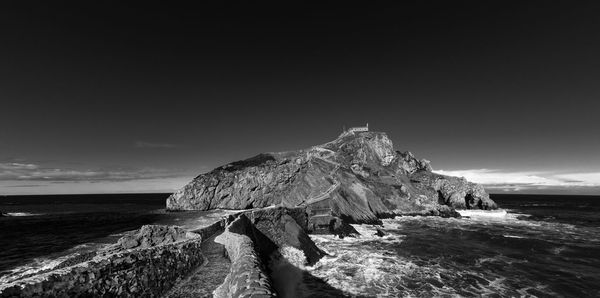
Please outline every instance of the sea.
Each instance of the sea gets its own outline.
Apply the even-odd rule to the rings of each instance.
[[[329,254],[314,265],[302,268],[307,277],[298,290],[298,296],[322,297],[331,296],[387,297],[600,297],[600,196],[530,195],[511,194],[491,196],[506,213],[501,216],[481,214],[460,218],[424,217],[420,216],[385,219],[382,226],[354,225],[361,236],[341,238],[329,235],[310,235],[314,242]],[[174,224],[188,226],[195,224],[198,217],[211,217],[211,212],[166,212],[164,208],[168,194],[104,194],[94,195],[0,196],[0,210],[8,216],[0,217],[0,285],[44,268],[50,268],[73,254],[83,254],[113,243],[126,232],[147,224]],[[374,235],[380,229],[385,235],[381,237]]]

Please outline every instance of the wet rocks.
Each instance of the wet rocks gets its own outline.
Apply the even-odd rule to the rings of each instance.
[[[309,216],[308,228],[308,232],[312,234],[333,234],[338,236],[341,238],[349,236],[352,237],[358,235],[358,232],[349,224],[345,221],[340,218],[327,214],[313,215],[311,216]]]
[[[386,233],[380,228],[376,228],[376,233],[374,233],[375,236],[382,237],[388,234]]]
[[[313,264],[326,254],[317,247],[307,234],[307,223],[306,214],[304,208],[287,208],[280,207],[276,208],[268,208],[245,213],[250,219],[253,226],[256,230],[254,234],[257,240],[259,249],[266,258],[277,248],[284,247],[292,247],[301,251],[304,255],[307,264]],[[272,242],[275,246],[267,245]]]

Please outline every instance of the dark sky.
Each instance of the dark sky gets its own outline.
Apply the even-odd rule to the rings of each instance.
[[[228,162],[264,152],[300,149],[329,141],[338,135],[343,125],[352,126],[369,123],[372,130],[388,132],[398,150],[408,150],[431,161],[434,169],[483,182],[498,190],[548,192],[565,189],[569,192],[596,193],[600,184],[600,6],[599,2],[461,1],[397,1],[405,4],[346,7],[342,4],[311,4],[301,1],[279,4],[254,4],[193,7],[173,2],[128,4],[123,1],[81,1],[63,5],[46,1],[4,1],[0,3],[0,194],[33,193],[171,191],[196,175]]]

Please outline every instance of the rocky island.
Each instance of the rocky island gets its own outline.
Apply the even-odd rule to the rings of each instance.
[[[198,176],[166,200],[166,208],[171,211],[227,209],[229,213],[212,224],[196,230],[186,230],[172,226],[146,226],[123,237],[109,248],[75,262],[1,286],[0,297],[27,297],[31,296],[56,297],[99,296],[144,297],[194,297],[210,295],[217,297],[295,297],[295,285],[310,279],[313,285],[319,285],[323,296],[339,297],[347,294],[306,273],[302,268],[317,262],[328,254],[311,240],[309,233],[334,234],[343,237],[359,234],[350,224],[381,224],[382,218],[419,215],[461,217],[454,209],[497,209],[496,205],[481,186],[461,178],[434,174],[428,160],[415,158],[412,153],[395,151],[392,142],[384,132],[370,132],[367,128],[355,128],[344,132],[333,141],[303,150],[261,154],[245,160],[230,163]],[[385,234],[377,230],[379,237]]]
[[[319,230],[330,223],[379,223],[379,219],[399,215],[426,215],[457,216],[455,209],[496,209],[496,205],[481,186],[461,178],[446,176],[433,173],[429,161],[417,158],[410,152],[395,151],[392,142],[385,133],[349,130],[330,142],[303,150],[260,154],[254,157],[222,166],[199,176],[167,199],[167,209],[172,210],[251,209],[271,206],[294,207],[301,206],[306,208],[311,223],[308,228]]]

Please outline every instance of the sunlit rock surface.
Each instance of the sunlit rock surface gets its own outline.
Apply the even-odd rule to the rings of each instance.
[[[427,215],[458,216],[454,209],[495,209],[496,205],[481,186],[456,177],[451,177],[433,173],[429,161],[415,158],[412,153],[395,151],[392,141],[383,132],[364,132],[350,133],[346,132],[331,142],[303,150],[275,153],[264,153],[251,158],[222,166],[199,176],[167,199],[167,209],[173,210],[247,209],[279,205],[287,207],[305,206],[309,215],[309,230],[327,229],[334,230],[340,219],[347,222],[366,223],[378,223],[380,218],[396,215],[409,215],[418,214]]]

